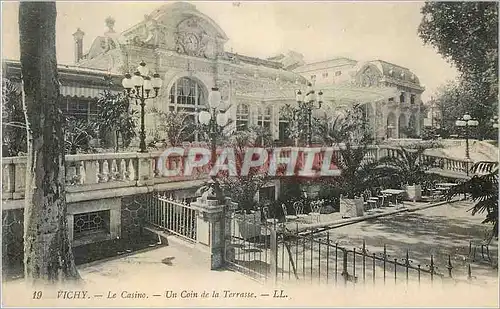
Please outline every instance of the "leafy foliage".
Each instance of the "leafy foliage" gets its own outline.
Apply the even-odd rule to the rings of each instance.
[[[118,139],[121,135],[124,148],[129,146],[132,140],[136,135],[136,121],[137,113],[135,110],[131,110],[129,100],[124,94],[120,93],[115,94],[108,90],[103,91],[97,101],[97,128],[101,137],[105,136],[106,132],[110,132],[116,134],[115,147],[115,151],[118,151]]]
[[[2,82],[2,141],[3,143],[2,156],[16,156],[27,151],[27,141],[26,122],[22,104],[22,98],[20,92],[12,82],[4,78]]]
[[[429,157],[422,157],[427,147],[420,146],[415,149],[411,149],[402,147],[395,149],[395,156],[386,156],[380,159],[378,163],[378,166],[375,172],[382,182],[394,184],[407,184],[412,185],[424,183],[430,176],[425,172],[433,165],[435,160],[429,159]]]
[[[440,116],[437,122],[439,125],[439,134],[443,137],[447,137],[451,134],[463,135],[463,131],[455,126],[455,121],[468,112],[474,118],[479,119],[479,127],[470,130],[470,137],[492,137],[496,134],[488,121],[494,114],[497,106],[494,104],[487,105],[482,100],[480,101],[475,98],[473,92],[466,88],[468,84],[463,80],[450,81],[438,88],[434,102],[439,112]]]
[[[426,2],[421,11],[423,16],[418,32],[424,43],[432,45],[437,48],[438,52],[455,65],[462,74],[459,86],[460,96],[456,96],[457,100],[456,105],[450,105],[450,108],[458,106],[457,113],[463,115],[462,100],[473,117],[487,120],[496,112],[498,91],[498,2]],[[487,127],[486,121],[481,121],[479,131],[484,134]],[[455,88],[450,94],[457,93]]]
[[[230,196],[238,205],[239,209],[248,211],[253,209],[258,205],[254,200],[255,194],[268,183],[269,177],[261,172],[260,168],[251,168],[247,175],[240,175],[239,172],[237,176],[221,175],[218,180],[225,195]],[[259,128],[251,127],[246,131],[239,131],[235,132],[228,138],[227,145],[234,149],[237,170],[241,170],[241,165],[244,160],[245,153],[247,147],[266,147],[270,145],[271,139],[266,137],[269,133]]]
[[[178,146],[182,144],[182,142],[188,140],[194,136],[196,127],[196,123],[193,122],[189,116],[191,114],[174,111],[165,112],[157,109],[152,110],[157,114],[160,120],[160,123],[157,129],[161,132],[163,132],[158,134],[165,134],[165,138],[160,137],[161,140],[165,139],[168,144],[172,146]]]
[[[93,146],[90,143],[91,140],[97,137],[97,124],[82,119],[78,119],[73,117],[67,117],[64,128],[65,146],[65,150],[67,154],[75,154],[81,152],[93,152],[94,150]]]
[[[326,146],[339,145],[344,143],[348,143],[351,145],[362,145],[371,143],[372,139],[370,135],[368,126],[363,116],[363,112],[360,105],[355,105],[343,114],[332,117],[326,114],[322,117],[316,117],[314,123],[313,130],[313,134],[317,136],[320,141]]]
[[[339,157],[336,163],[341,172],[341,176],[331,180],[325,186],[335,186],[337,189],[335,194],[339,193],[348,198],[354,198],[358,196],[367,189],[376,185],[373,171],[377,163],[372,161],[367,158],[372,140],[360,106],[356,105],[344,115],[335,117],[332,121],[327,117],[315,120],[315,132],[324,145],[328,146],[335,145],[339,146]]]
[[[482,175],[475,175],[470,179],[458,185],[451,188],[446,195],[448,199],[449,199],[462,194],[468,194],[469,198],[476,204],[470,210],[472,211],[472,215],[486,213],[483,223],[489,223],[493,224],[493,235],[498,235],[498,185],[498,162],[478,162],[472,166],[471,170],[474,174],[480,169],[486,169],[486,174]]]

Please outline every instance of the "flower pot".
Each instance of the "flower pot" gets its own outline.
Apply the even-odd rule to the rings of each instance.
[[[419,201],[421,201],[422,197],[422,188],[420,184],[416,185],[409,186],[411,185],[406,186],[406,191],[408,199],[414,202]]]
[[[249,214],[235,214],[232,220],[231,226],[234,228],[233,235],[240,237],[245,240],[260,236],[261,234],[261,216],[260,212],[256,212]]]
[[[364,211],[363,207],[364,207],[362,198],[350,199],[345,198],[341,198],[340,203],[340,212],[343,218],[349,218],[354,217],[363,216]]]

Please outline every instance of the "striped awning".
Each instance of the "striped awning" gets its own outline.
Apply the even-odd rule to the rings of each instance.
[[[82,87],[70,86],[66,86],[62,85],[60,88],[60,94],[64,96],[79,97],[94,98],[98,98],[99,94],[103,92],[103,89],[95,88]]]
[[[96,87],[94,88],[89,87],[73,86],[61,85],[60,90],[61,95],[64,96],[76,97],[91,98],[99,98],[100,94],[104,92],[105,89]],[[112,91],[111,92],[115,93],[118,91]]]

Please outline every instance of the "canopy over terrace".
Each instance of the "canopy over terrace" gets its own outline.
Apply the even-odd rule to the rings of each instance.
[[[390,98],[399,96],[399,91],[396,87],[378,86],[365,87],[350,83],[340,83],[342,84],[323,85],[320,87],[315,87],[317,91],[323,90],[323,103],[324,109],[333,108],[343,106],[351,106],[355,104],[363,104],[386,101]],[[266,103],[270,103],[278,101],[295,101],[296,93],[297,89],[305,90],[303,85],[293,85],[282,89],[270,88],[258,89],[255,91],[237,93],[238,97],[246,98],[260,101]]]

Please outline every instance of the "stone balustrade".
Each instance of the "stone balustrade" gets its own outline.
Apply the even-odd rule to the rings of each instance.
[[[209,165],[194,168],[192,174],[186,176],[181,173],[175,176],[164,175],[164,172],[157,168],[158,164],[171,170],[178,169],[183,170],[187,151],[185,155],[177,155],[173,154],[164,159],[161,152],[141,153],[110,153],[88,154],[66,155],[66,189],[67,193],[83,193],[93,191],[116,189],[120,189],[121,194],[128,194],[128,188],[151,187],[169,183],[208,179],[210,169]],[[26,157],[7,157],[2,159],[2,186],[3,200],[19,200],[24,198],[26,171]],[[468,161],[424,155],[425,159],[433,161],[433,167],[454,172],[466,173],[470,165]],[[369,148],[366,160],[374,160],[386,155],[395,155],[396,149],[389,146],[378,147],[374,146]],[[288,157],[290,149],[282,148],[281,156]],[[334,152],[333,158],[339,158],[338,153]],[[80,200],[86,198],[81,196]]]

